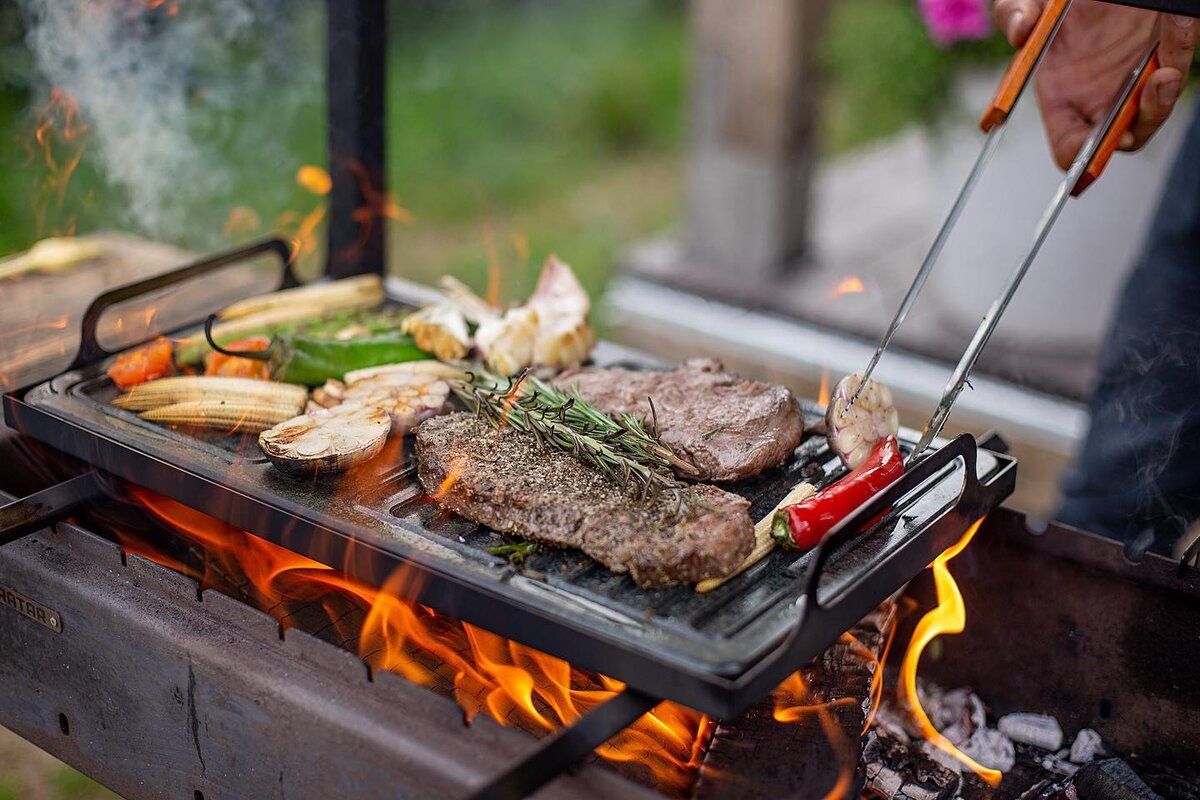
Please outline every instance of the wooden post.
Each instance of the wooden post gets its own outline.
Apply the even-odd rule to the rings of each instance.
[[[692,0],[695,64],[692,104],[693,137],[688,182],[685,257],[688,283],[742,294],[765,289],[772,279],[796,263],[806,250],[809,186],[814,158],[817,85],[814,54],[831,0]]]

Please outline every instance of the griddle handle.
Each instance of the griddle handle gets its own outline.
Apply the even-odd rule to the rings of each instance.
[[[982,488],[977,475],[977,443],[972,435],[964,433],[908,469],[897,482],[869,500],[835,526],[816,548],[805,576],[806,615],[824,610],[819,599],[820,580],[825,564],[832,552],[844,543],[857,536],[875,519],[883,515],[904,496],[958,459],[964,461],[964,484],[958,500],[952,510],[956,509],[965,501],[974,502],[981,494]],[[853,595],[852,591],[846,590],[843,596]],[[870,575],[870,569],[863,574]]]
[[[86,310],[82,318],[79,351],[69,370],[78,369],[95,363],[114,354],[98,344],[97,331],[100,319],[107,310],[117,304],[215,271],[260,255],[275,253],[284,265],[280,288],[290,288],[299,284],[291,268],[291,253],[286,243],[279,239],[272,238],[201,260],[174,270],[120,286],[97,296]]]

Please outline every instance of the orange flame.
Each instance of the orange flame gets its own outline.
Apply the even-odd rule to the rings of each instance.
[[[311,165],[304,165],[297,171],[297,183],[303,188],[316,195],[325,195],[329,193],[332,187],[332,181],[328,172],[319,166]]]
[[[290,243],[291,259],[293,263],[315,251],[317,239],[316,232],[326,213],[326,202],[322,199],[317,206],[301,217],[295,212],[288,212],[281,216],[277,224],[281,227],[287,227],[299,217],[299,221]],[[305,165],[298,169],[296,179],[298,185],[317,195],[326,195],[331,186],[331,180],[325,169],[312,165]]]
[[[938,605],[924,616],[917,625],[902,663],[899,696],[901,702],[906,703],[922,735],[936,747],[964,764],[991,786],[997,786],[1002,778],[1002,772],[984,767],[959,750],[934,727],[920,704],[916,689],[916,675],[921,655],[928,644],[939,635],[961,633],[965,628],[966,619],[965,604],[958,586],[948,569],[947,564],[966,548],[983,522],[982,517],[971,526],[961,540],[938,556],[931,565],[935,582]]]
[[[822,407],[826,407],[830,400],[830,377],[828,369],[823,368],[819,387],[817,403]]]
[[[262,224],[259,214],[254,208],[246,206],[238,206],[231,209],[222,227],[222,236],[227,240],[239,234],[249,234],[258,230]]]
[[[452,461],[445,477],[441,482],[438,488],[429,498],[439,502],[444,499],[458,482],[461,470],[457,461]]]
[[[824,702],[814,702],[809,688],[801,672],[797,671],[790,676],[773,691],[775,705],[772,718],[781,723],[793,723],[814,712],[826,737],[840,763],[838,777],[834,785],[823,795],[822,800],[840,800],[847,797],[853,780],[857,765],[857,754],[854,743],[850,741],[832,713],[832,709],[842,705],[854,705],[860,701],[856,698],[848,696]],[[854,638],[843,633],[843,641]]]
[[[848,276],[840,281],[836,287],[829,293],[829,299],[834,300],[849,294],[860,294],[866,291],[865,287],[861,279],[856,276]]]
[[[82,158],[85,149],[82,139],[89,129],[83,120],[76,100],[60,87],[52,87],[48,103],[37,111],[37,122],[34,139],[47,173],[34,204],[38,236],[45,234],[47,218],[52,205],[56,214],[62,211],[66,193],[72,177]],[[74,233],[74,219],[70,218],[63,228],[50,231],[56,235]]]
[[[489,220],[485,215],[481,222],[483,236],[487,258],[487,272],[488,278],[485,299],[488,304],[494,307],[499,307],[501,303],[501,266]]]
[[[359,236],[351,250],[361,250],[369,239],[376,219],[388,219],[408,225],[414,223],[414,218],[410,211],[400,206],[394,194],[375,188],[368,170],[362,163],[347,159],[342,162],[354,175],[359,185],[359,189],[364,199],[364,204],[352,212],[352,217],[359,225]]]
[[[286,625],[286,608],[280,601],[290,599],[321,603],[336,626],[345,624],[345,599],[369,610],[359,632],[346,631],[347,640],[358,633],[359,654],[372,668],[392,671],[421,686],[453,694],[468,721],[481,712],[505,726],[516,726],[531,733],[549,732],[571,723],[624,688],[620,682],[574,668],[567,662],[476,627],[440,615],[416,601],[421,586],[413,573],[400,569],[378,590],[317,562],[262,540],[181,504],[139,488],[130,490],[152,515],[205,549],[210,557],[202,574],[131,537],[121,536],[126,551],[135,552],[200,579],[203,586],[215,585],[213,568],[245,575],[263,602]],[[681,793],[687,789],[713,727],[707,716],[665,701],[596,751],[605,760],[639,765],[657,787]]]

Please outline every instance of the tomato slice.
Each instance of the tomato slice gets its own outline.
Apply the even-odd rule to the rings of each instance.
[[[271,378],[269,362],[227,355],[213,351],[207,355],[205,361],[205,375],[214,376],[239,377],[267,380]],[[262,336],[255,336],[222,345],[232,351],[265,351],[270,345],[270,340]]]
[[[119,388],[126,389],[141,383],[175,374],[175,368],[173,360],[173,344],[165,338],[161,338],[138,349],[121,354],[107,370],[107,374]]]

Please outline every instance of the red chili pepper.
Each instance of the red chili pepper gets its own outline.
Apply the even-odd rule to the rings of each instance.
[[[777,540],[787,542],[799,549],[806,550],[816,546],[837,523],[901,477],[904,467],[897,440],[894,436],[889,436],[876,444],[865,462],[836,483],[810,498],[777,511],[772,526],[773,534]]]

